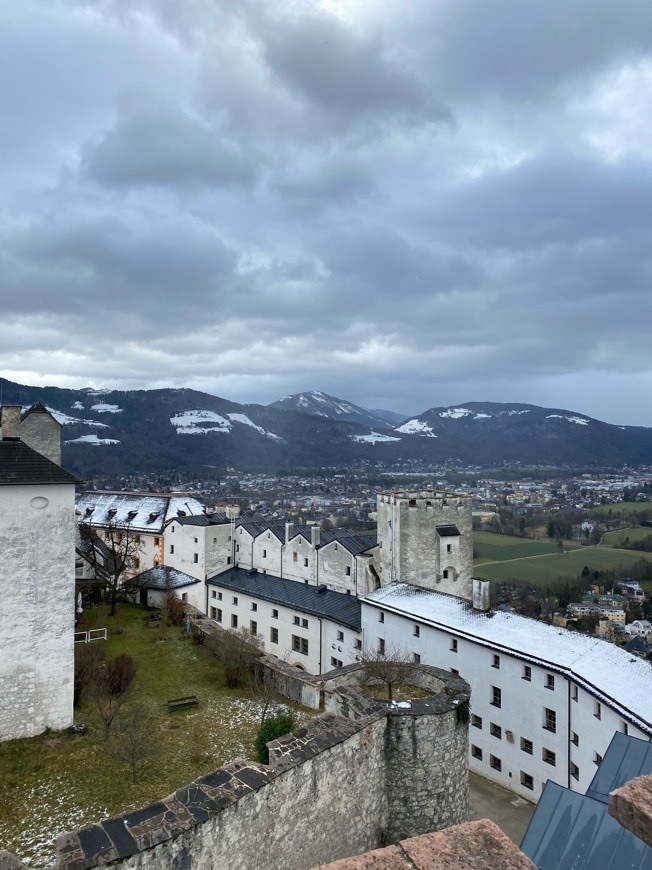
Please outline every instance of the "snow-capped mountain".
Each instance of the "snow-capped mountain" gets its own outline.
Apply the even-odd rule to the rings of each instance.
[[[385,416],[320,391],[309,391],[286,396],[267,407],[296,411],[302,413],[325,417],[334,420],[339,420],[357,423],[367,426],[379,427],[383,430],[390,428],[393,421],[388,421]]]

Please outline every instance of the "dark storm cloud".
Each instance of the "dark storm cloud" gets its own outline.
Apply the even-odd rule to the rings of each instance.
[[[13,379],[126,387],[193,386],[240,400],[268,401],[303,388],[320,388],[362,403],[414,412],[431,405],[477,400],[549,402],[596,416],[627,415],[617,422],[652,422],[637,398],[652,384],[648,329],[652,311],[649,228],[652,222],[652,6],[642,0],[556,0],[538,5],[509,0],[430,3],[252,0],[227,5],[208,0],[62,0],[55,4],[27,0],[0,8],[0,92],[5,150],[0,170],[0,288],[6,301],[0,328],[0,369]]]

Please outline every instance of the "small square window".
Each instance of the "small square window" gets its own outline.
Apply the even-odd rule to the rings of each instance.
[[[450,670],[452,674],[457,675],[459,675],[459,670],[454,668],[451,668]]]
[[[222,592],[218,592],[217,597],[219,601],[220,599],[220,602],[223,598]]]
[[[524,667],[523,665],[523,670],[522,679],[526,680],[527,681],[531,681],[532,671],[530,666],[525,665]]]
[[[554,675],[548,674],[546,676],[546,680],[545,687],[550,690],[554,690],[555,684],[555,680]]]
[[[556,753],[546,748],[542,748],[542,758],[544,762],[553,766],[556,766]]]
[[[418,625],[414,625],[413,632],[413,636],[418,637],[416,638],[420,637],[420,626]]]
[[[383,611],[380,611],[378,615],[378,620],[380,623],[384,623],[384,619],[385,615]]]
[[[457,639],[453,638],[450,643],[450,650],[453,652],[457,653],[458,649],[458,643]]]
[[[292,646],[293,650],[300,653],[304,655],[308,655],[308,639],[296,636],[292,636]]]
[[[257,603],[255,602],[251,602],[251,611],[257,612]]]
[[[472,713],[471,718],[471,725],[480,729],[483,727],[483,722],[482,717]]]
[[[593,763],[599,766],[601,763],[603,759],[602,755],[594,751],[593,756]]]
[[[483,752],[481,748],[472,744],[471,749],[471,753],[472,757],[478,760],[482,760],[483,756]]]
[[[293,616],[293,624],[296,625],[300,625],[300,617],[296,616]]]
[[[421,662],[421,655],[417,653],[413,653],[413,663],[416,664],[420,664]]]
[[[521,771],[520,776],[521,785],[530,790],[534,790],[534,782],[533,777],[529,774]]]
[[[577,733],[575,732],[571,732],[571,743],[577,747],[579,746],[579,737]]]
[[[347,566],[345,570],[346,577],[347,576],[351,576],[351,567],[349,566]]]
[[[521,750],[527,754],[533,755],[533,742],[530,740],[525,738],[521,738],[520,745]]]
[[[194,543],[198,543],[198,538],[196,537],[194,537]]]
[[[502,705],[502,692],[500,688],[493,686],[491,688],[491,698],[490,705],[500,708]]]
[[[495,770],[500,772],[502,769],[502,763],[501,759],[495,756],[490,755],[490,767]]]
[[[344,634],[342,631],[338,631],[337,634],[337,641],[339,642],[343,642],[344,640]]]
[[[494,654],[492,657],[492,667],[498,669],[500,668],[500,656]]]
[[[272,609],[272,618],[277,619],[278,619],[279,613],[278,609]]]
[[[355,639],[353,645],[355,650],[361,650],[362,648],[362,643],[361,639]]]
[[[491,736],[495,737],[498,739],[502,739],[502,728],[496,724],[492,722],[490,725],[490,732]]]
[[[335,658],[336,657],[331,657],[331,666],[335,668],[341,668],[343,665],[342,661]]]
[[[446,545],[446,551],[447,553],[451,553],[452,551],[452,546],[450,543]]]
[[[212,598],[215,599],[217,598],[217,592],[216,590],[212,590],[211,595]]]
[[[238,597],[236,596],[234,596],[232,600],[233,605],[238,605]]]
[[[595,718],[600,719],[601,719],[601,703],[596,701],[595,703],[594,701],[594,714]]]
[[[579,780],[580,772],[579,768],[575,763],[571,762],[570,762],[570,774],[575,780]]]
[[[270,642],[276,644],[278,644],[278,637],[279,639],[278,629],[274,627],[273,626],[270,630]]]
[[[309,563],[309,561],[307,557],[305,557],[304,560],[304,567],[308,567]]]
[[[309,626],[308,619],[303,618],[301,621],[302,628],[307,629]]]

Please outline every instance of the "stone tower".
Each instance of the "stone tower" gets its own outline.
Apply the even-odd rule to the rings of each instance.
[[[377,531],[379,546],[379,566],[382,586],[395,582],[402,582],[471,600],[473,555],[472,530],[472,500],[470,496],[439,490],[420,490],[416,491],[395,491],[377,494]]]

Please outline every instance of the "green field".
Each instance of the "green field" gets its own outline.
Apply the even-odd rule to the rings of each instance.
[[[627,517],[633,514],[639,514],[645,512],[652,518],[652,502],[619,502],[614,504],[608,504],[597,506],[589,511],[590,515],[607,515],[615,517]]]
[[[167,641],[158,643],[159,628],[145,623],[146,612],[137,607],[122,605],[115,624],[104,608],[90,609],[88,627],[109,626],[109,638],[106,644],[107,659],[126,651],[137,661],[135,700],[146,705],[154,718],[153,737],[156,753],[134,785],[127,767],[109,754],[94,709],[84,706],[76,712],[75,721],[89,723],[84,735],[59,732],[0,744],[0,847],[15,853],[31,868],[51,866],[55,834],[150,803],[238,756],[253,757],[253,743],[260,721],[260,703],[245,691],[225,689],[220,668],[204,648],[196,644],[179,628],[170,628]],[[200,706],[168,714],[166,699],[196,693]]]
[[[483,531],[474,531],[474,548],[476,553],[474,572],[476,576],[501,582],[518,581],[528,582],[534,585],[544,585],[555,581],[558,577],[579,576],[586,565],[591,570],[611,569],[625,573],[641,558],[652,558],[652,554],[613,548],[613,543],[617,543],[621,536],[630,536],[630,540],[638,539],[652,530],[638,527],[606,534],[601,546],[583,546],[578,542],[564,541],[564,553],[560,553],[556,543],[545,541],[535,541]]]
[[[631,543],[643,540],[648,537],[652,537],[652,527],[634,526],[615,531],[609,532],[604,535],[601,542],[603,546],[614,547],[620,546],[627,537]]]

